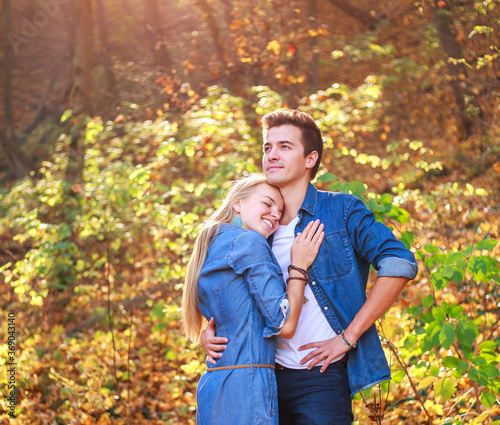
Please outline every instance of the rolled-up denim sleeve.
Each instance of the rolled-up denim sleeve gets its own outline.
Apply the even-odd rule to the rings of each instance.
[[[231,251],[227,258],[229,265],[238,274],[242,275],[248,286],[250,292],[264,318],[266,325],[262,336],[266,338],[279,334],[289,316],[289,303],[286,293],[286,289],[281,270],[266,240],[259,234],[253,231],[249,231],[239,235],[233,242]]]
[[[415,278],[418,268],[415,258],[412,252],[405,247],[404,244],[397,239],[389,228],[382,223],[376,221],[373,213],[366,207],[362,201],[355,197],[351,197],[349,203],[345,216],[346,224],[351,241],[357,252],[372,265],[378,272],[378,276]]]
[[[417,264],[408,260],[396,257],[389,257],[381,259],[378,264],[379,268],[377,276],[380,277],[384,276],[387,277],[402,277],[410,279],[414,279],[416,277],[418,270]]]

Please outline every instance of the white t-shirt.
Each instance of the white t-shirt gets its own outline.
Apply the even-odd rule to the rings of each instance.
[[[308,343],[321,341],[333,338],[337,335],[331,328],[322,312],[316,299],[309,285],[305,285],[304,302],[295,333],[293,338],[289,339],[278,337],[276,353],[276,362],[285,367],[292,369],[307,369],[307,364],[301,365],[300,360],[306,356],[309,352],[315,349],[298,351],[299,347]],[[288,267],[291,263],[290,249],[294,239],[294,231],[298,221],[298,216],[285,226],[280,225],[274,234],[272,250],[282,270],[284,279],[288,278]],[[321,360],[317,365],[324,364]],[[333,361],[340,359],[341,356]]]

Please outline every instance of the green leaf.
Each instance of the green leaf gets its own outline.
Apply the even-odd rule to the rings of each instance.
[[[399,383],[403,381],[406,376],[406,374],[404,370],[402,369],[398,370],[393,374],[393,379],[392,379],[394,383]]]
[[[489,378],[497,378],[500,374],[500,373],[498,369],[495,365],[489,363],[482,365],[479,367],[479,371],[484,374]]]
[[[330,173],[326,173],[318,177],[317,180],[326,183],[335,181],[339,179],[339,177],[329,172]]]
[[[438,253],[440,252],[439,248],[436,245],[432,244],[427,244],[423,247],[424,249],[424,250],[431,254]]]
[[[440,338],[440,334],[443,324],[442,322],[434,321],[429,326],[426,332],[431,338],[433,345],[436,347],[441,345]]]
[[[474,342],[477,333],[477,329],[475,325],[474,325],[472,321],[467,319],[468,320],[459,320],[457,323],[457,337],[460,343],[466,346],[471,347]]]
[[[459,268],[455,268],[453,274],[451,278],[451,280],[457,284],[459,284],[464,281],[465,276],[465,272],[464,268],[457,269]]]
[[[9,262],[0,267],[0,273],[2,272],[11,266],[12,264],[13,263]]]
[[[427,387],[433,383],[435,379],[435,377],[433,376],[428,376],[424,378],[423,378],[418,385],[417,389],[420,390]]]
[[[431,276],[431,282],[433,286],[437,289],[442,289],[446,287],[448,285],[449,281],[443,277],[439,271],[435,271]]]
[[[450,312],[450,316],[454,319],[459,319],[461,316],[462,318],[464,308],[462,306],[452,305]]]
[[[437,397],[441,396],[445,402],[455,393],[457,385],[457,379],[452,377],[448,378],[449,377],[444,377],[436,382],[434,386],[435,393]]]
[[[417,336],[413,334],[409,334],[406,338],[404,342],[404,348],[408,350],[411,349],[417,345],[418,340]]]
[[[420,320],[424,323],[430,323],[434,321],[434,318],[431,312],[425,312],[420,318]]]
[[[469,361],[472,361],[474,358],[475,357],[472,348],[469,347],[465,345],[461,347],[464,358]]]
[[[415,237],[413,233],[408,231],[406,231],[401,234],[400,241],[404,244],[407,249],[410,249],[415,239]]]
[[[496,396],[487,390],[483,390],[480,397],[481,403],[489,408],[493,407],[493,406],[496,402]]]
[[[417,318],[421,315],[422,311],[422,307],[418,305],[416,305],[408,308],[408,312],[413,318]]]
[[[410,216],[408,212],[404,209],[396,206],[392,204],[390,210],[385,214],[390,217],[394,219],[398,222],[403,224],[409,221]]]
[[[453,324],[451,323],[446,323],[441,329],[439,336],[439,340],[441,344],[442,344],[444,348],[448,348],[452,345],[455,340],[455,328]]]
[[[73,111],[71,110],[65,110],[61,117],[60,122],[63,123],[69,118],[73,115]]]
[[[488,377],[483,373],[481,373],[479,369],[472,367],[471,367],[468,372],[468,377],[481,386],[487,386],[488,382]]]
[[[432,295],[427,295],[422,302],[423,307],[428,308],[430,308],[434,303],[434,299]]]
[[[432,314],[436,321],[442,322],[446,320],[446,315],[443,308],[442,307],[435,306],[432,310]]]
[[[383,205],[388,205],[392,203],[393,197],[392,195],[388,193],[384,193],[380,198],[380,203]]]
[[[490,257],[486,256],[474,256],[469,259],[467,268],[469,272],[473,275],[474,279],[483,282],[490,283],[491,278],[497,282],[499,281],[499,277],[500,269],[498,264],[496,260]]]
[[[480,351],[483,352],[494,352],[496,349],[498,345],[496,342],[487,340],[487,341],[482,342],[479,347]]]
[[[488,386],[488,389],[497,394],[500,394],[500,379],[496,379],[496,378],[494,379],[490,379],[487,386]]]
[[[450,369],[454,369],[457,368],[461,361],[459,358],[451,356],[446,356],[442,361],[443,366],[444,366]]]
[[[365,186],[362,182],[357,181],[353,181],[348,183],[350,192],[355,196],[359,198],[366,191],[366,187]]]
[[[475,248],[477,249],[475,250],[486,250],[490,251],[494,249],[498,243],[498,241],[491,239],[484,239],[476,244]]]
[[[430,337],[427,336],[423,338],[420,343],[420,348],[423,353],[429,352],[434,346]]]

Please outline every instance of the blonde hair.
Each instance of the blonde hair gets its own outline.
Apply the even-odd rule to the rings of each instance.
[[[189,262],[185,279],[182,301],[182,319],[185,335],[195,343],[199,342],[201,333],[207,326],[207,321],[201,313],[198,307],[198,281],[200,273],[205,261],[210,241],[212,236],[217,234],[221,225],[225,223],[230,223],[236,214],[233,208],[233,204],[238,200],[248,198],[259,184],[268,184],[264,176],[259,174],[254,174],[236,181],[223,201],[221,206],[205,221],[201,231],[196,239],[191,257]]]

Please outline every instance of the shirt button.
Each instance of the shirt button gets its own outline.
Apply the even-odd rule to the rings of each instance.
[[[317,284],[316,283],[314,280],[312,283],[313,286]]]
[[[325,305],[324,310],[327,311],[328,309],[327,305],[326,307]]]

